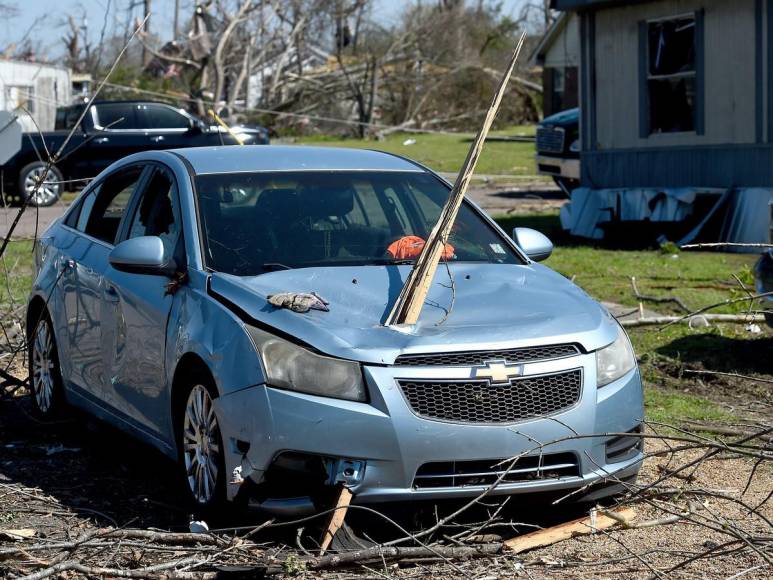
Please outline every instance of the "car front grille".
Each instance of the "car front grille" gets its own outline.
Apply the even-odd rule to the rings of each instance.
[[[475,366],[482,365],[491,360],[504,361],[508,364],[516,364],[568,357],[580,354],[579,348],[573,344],[552,345],[501,350],[448,352],[448,353],[400,355],[395,361],[395,366]]]
[[[577,457],[572,453],[556,453],[521,457],[515,462],[511,459],[501,459],[466,461],[450,461],[425,463],[418,469],[413,482],[414,489],[441,488],[475,486],[488,486],[494,483],[501,477],[499,484],[503,484],[537,480],[579,477],[580,473]]]
[[[512,379],[508,383],[492,385],[488,380],[447,381],[403,380],[398,381],[404,395],[413,411],[418,415],[426,418],[465,423],[501,423],[514,422],[553,414],[572,407],[579,401],[582,387],[582,370],[576,369],[565,372]]]
[[[536,149],[538,152],[555,153],[562,153],[564,149],[565,132],[563,128],[557,127],[539,127],[536,132]]]

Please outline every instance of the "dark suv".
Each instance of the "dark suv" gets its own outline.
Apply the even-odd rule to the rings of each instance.
[[[29,198],[31,205],[48,206],[56,202],[66,188],[79,189],[87,179],[95,176],[116,160],[137,152],[158,149],[172,149],[212,145],[257,144],[269,144],[268,133],[264,128],[238,126],[232,128],[238,139],[222,128],[210,125],[183,110],[164,103],[141,101],[101,101],[93,104],[77,124],[86,104],[58,108],[56,120],[56,131],[24,134],[20,151],[1,168],[5,184],[5,193],[18,195],[22,200]],[[44,151],[57,152],[74,126],[76,130],[56,164],[50,169],[44,182],[38,187],[38,183],[46,171],[47,160],[42,156]]]

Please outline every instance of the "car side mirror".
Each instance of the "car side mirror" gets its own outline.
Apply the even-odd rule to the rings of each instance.
[[[158,236],[143,236],[126,240],[118,244],[111,252],[109,256],[109,262],[117,270],[130,273],[160,275],[172,277],[176,272],[177,268],[174,259],[166,257],[164,244]]]
[[[553,248],[553,244],[545,235],[538,231],[530,228],[517,227],[514,228],[512,237],[516,243],[531,260],[536,261],[542,261],[546,259],[552,254]]]
[[[204,132],[204,126],[202,122],[196,119],[191,119],[189,129],[189,133],[194,134],[198,134]]]

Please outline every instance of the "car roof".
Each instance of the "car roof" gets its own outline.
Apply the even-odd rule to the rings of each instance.
[[[425,172],[421,166],[398,156],[378,151],[348,148],[297,146],[274,146],[249,145],[245,146],[200,147],[170,150],[174,153],[188,161],[195,174],[273,171],[307,171],[352,170]]]

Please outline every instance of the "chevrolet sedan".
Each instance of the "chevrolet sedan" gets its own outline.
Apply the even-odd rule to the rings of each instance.
[[[614,493],[636,476],[641,460],[642,385],[631,345],[625,331],[607,311],[567,279],[538,262],[550,256],[552,245],[539,231],[517,228],[511,238],[470,201],[463,202],[417,324],[399,329],[383,324],[449,195],[450,185],[425,167],[404,158],[375,151],[295,147],[225,147],[145,152],[122,159],[101,173],[36,243],[36,278],[27,309],[32,407],[44,419],[76,406],[124,430],[178,461],[184,492],[193,504],[205,510],[225,500],[241,500],[280,514],[313,509],[332,486],[347,485],[357,503],[473,497],[493,486],[490,495],[553,492],[590,500]]]

